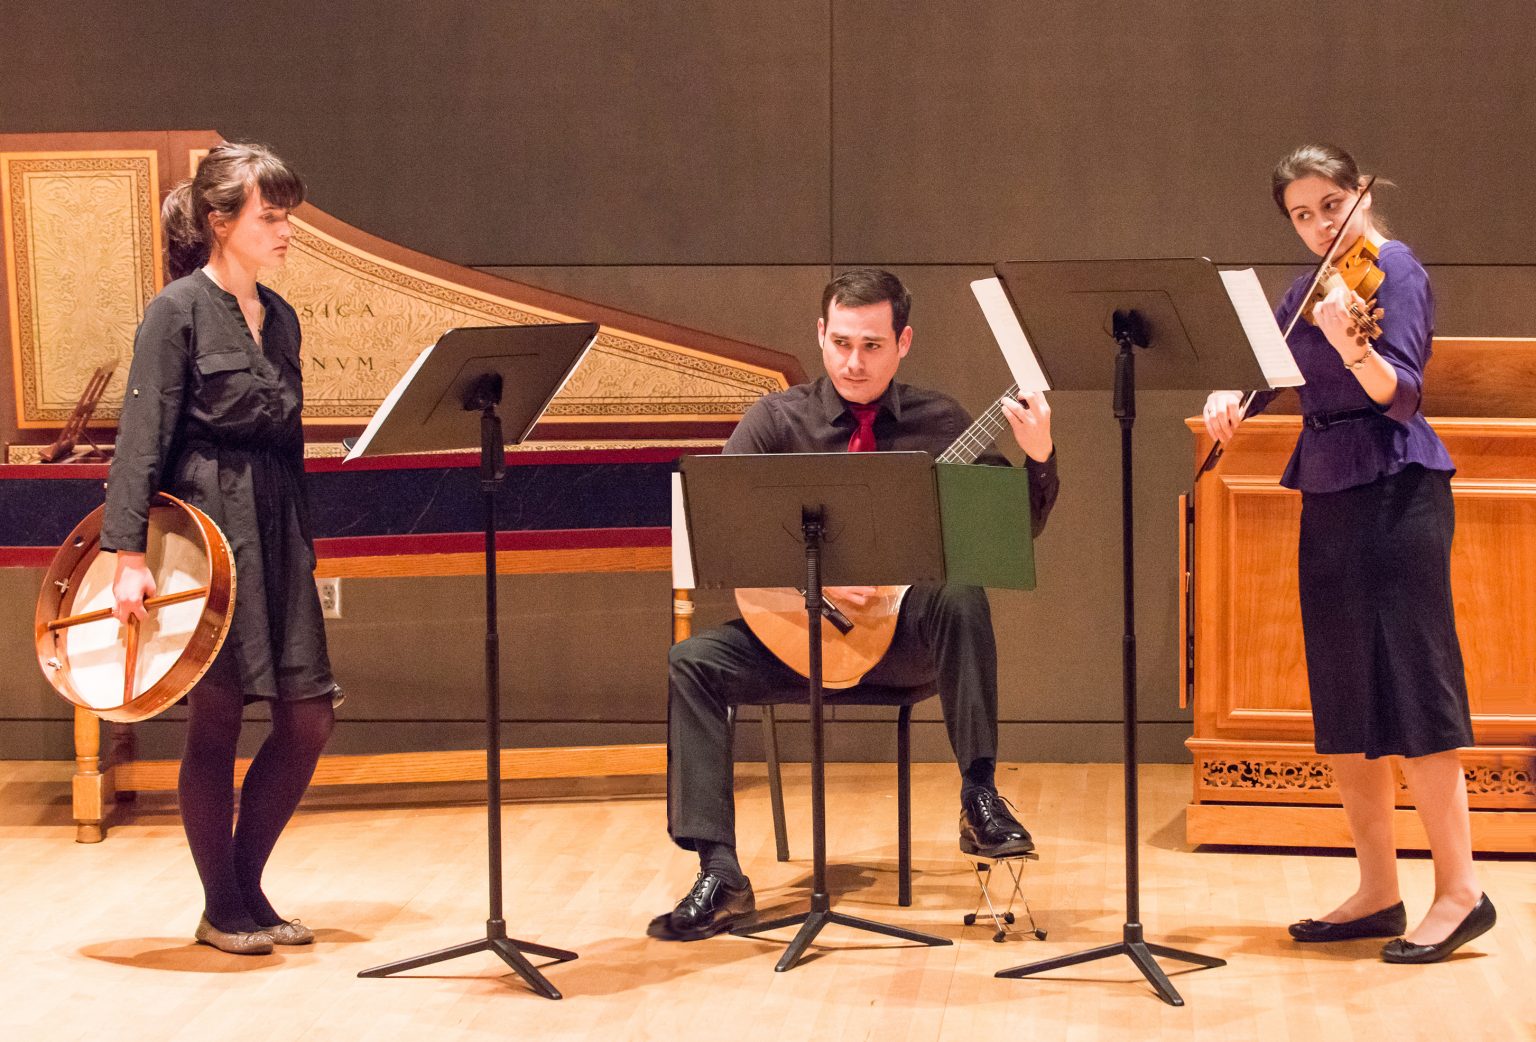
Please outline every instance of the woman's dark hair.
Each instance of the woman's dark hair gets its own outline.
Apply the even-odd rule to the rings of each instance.
[[[304,201],[305,185],[297,173],[267,147],[259,144],[222,144],[211,149],[198,166],[195,176],[174,187],[162,205],[162,222],[167,240],[167,265],[171,279],[182,278],[207,262],[213,240],[210,216],[214,211],[232,220],[244,206],[253,187],[259,189],[262,199],[269,204],[289,210]]]
[[[890,301],[894,331],[899,335],[907,327],[911,308],[911,295],[896,276],[884,270],[873,268],[856,268],[840,274],[825,286],[822,300],[821,313],[824,320],[828,317],[830,304],[835,301],[842,307],[861,307]]]
[[[1274,201],[1282,214],[1289,217],[1284,198],[1285,189],[1294,181],[1311,176],[1320,177],[1349,192],[1358,192],[1367,179],[1360,171],[1353,157],[1343,149],[1331,144],[1318,143],[1299,146],[1281,159],[1273,168],[1271,180]],[[1371,221],[1376,230],[1386,237],[1391,236],[1377,209],[1372,206]],[[1390,186],[1392,182],[1377,177],[1373,187]]]

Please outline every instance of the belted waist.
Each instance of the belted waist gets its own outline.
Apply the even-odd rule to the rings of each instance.
[[[1302,418],[1303,424],[1309,429],[1321,431],[1338,424],[1367,418],[1380,415],[1378,410],[1368,407],[1362,407],[1353,409],[1311,414],[1304,414]]]
[[[238,453],[254,456],[278,457],[285,460],[293,456],[293,446],[272,438],[257,435],[243,436],[221,431],[216,437],[200,431],[189,431],[182,440],[181,445],[184,452],[199,451],[211,454],[226,453]]]

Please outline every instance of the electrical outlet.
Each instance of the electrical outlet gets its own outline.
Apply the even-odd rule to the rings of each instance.
[[[342,618],[340,582],[340,577],[330,577],[328,578],[317,578],[315,581],[322,609],[323,618],[332,619]]]

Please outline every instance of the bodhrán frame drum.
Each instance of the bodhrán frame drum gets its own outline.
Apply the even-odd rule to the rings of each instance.
[[[146,599],[147,619],[121,623],[112,616],[116,553],[100,549],[100,536],[104,507],[96,509],[79,524],[60,549],[45,577],[35,616],[36,648],[44,676],[65,700],[106,720],[131,723],[149,719],[178,702],[207,671],[225,640],[232,619],[236,580],[233,554],[223,534],[205,513],[173,496],[159,492],[151,503],[145,562],[156,580],[155,594]]]

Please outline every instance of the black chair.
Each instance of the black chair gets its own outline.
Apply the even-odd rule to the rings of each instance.
[[[936,682],[910,687],[892,687],[870,684],[825,693],[824,704],[828,709],[844,706],[888,706],[898,708],[897,729],[898,845],[898,901],[903,908],[911,905],[911,718],[913,705],[937,694]],[[761,704],[764,749],[775,834],[777,859],[782,862],[790,860],[775,719],[774,704]],[[737,706],[729,709],[729,719],[734,730]]]

